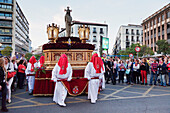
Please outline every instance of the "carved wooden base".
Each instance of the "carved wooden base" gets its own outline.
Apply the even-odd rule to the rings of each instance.
[[[91,59],[93,50],[81,49],[69,49],[71,50],[65,49],[57,49],[59,50],[53,49],[49,49],[51,50],[43,50],[43,51],[45,55],[45,64],[47,68],[45,69],[48,70],[52,70],[58,61],[61,55],[62,54],[66,54],[68,58],[69,62],[71,65],[73,69],[85,69],[85,68],[87,64],[90,60]]]

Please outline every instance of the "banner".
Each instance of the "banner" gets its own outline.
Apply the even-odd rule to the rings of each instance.
[[[83,78],[79,79],[73,79],[70,81],[62,81],[62,83],[65,87],[67,90],[69,94],[69,95],[73,96],[77,96],[82,94],[86,88],[88,84],[88,79],[86,78]]]

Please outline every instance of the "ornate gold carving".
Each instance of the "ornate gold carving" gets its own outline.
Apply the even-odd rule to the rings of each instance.
[[[61,55],[61,53],[54,53],[54,61],[58,61]]]
[[[77,53],[76,56],[76,60],[79,61],[83,61],[83,53]]]
[[[66,54],[69,61],[73,60],[72,59],[72,53],[64,53]]]

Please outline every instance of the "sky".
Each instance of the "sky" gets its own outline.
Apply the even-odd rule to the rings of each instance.
[[[109,52],[110,53],[111,53],[118,30],[121,25],[134,24],[141,24],[143,20],[166,5],[170,2],[169,0],[17,0],[22,10],[29,22],[30,26],[30,32],[29,36],[32,41],[32,47],[35,48],[48,42],[47,29],[47,25],[52,23],[56,23],[61,28],[65,27],[64,14],[65,16],[64,8],[65,10],[68,5],[72,10],[72,11],[71,15],[73,20],[91,22],[102,23],[106,22],[107,25],[108,23]]]

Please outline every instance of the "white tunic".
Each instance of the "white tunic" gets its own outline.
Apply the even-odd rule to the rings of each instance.
[[[36,76],[27,76],[26,79],[28,79],[28,84],[29,92],[32,93],[30,92],[34,89],[35,77]],[[34,70],[32,73],[31,69],[31,65],[33,64],[29,63],[28,62],[27,67],[25,71],[25,73],[26,75],[31,74],[35,74]],[[34,68],[38,67],[36,62],[34,65]]]
[[[66,74],[61,75],[59,74],[60,68],[58,65],[58,63],[57,63],[54,68],[52,72],[52,77],[51,79],[55,82],[56,82],[54,94],[53,99],[53,101],[57,103],[62,106],[66,106],[66,104],[64,102],[67,95],[67,91],[66,89],[61,82],[57,82],[57,80],[67,79],[67,81],[70,81],[72,78],[72,68],[69,62],[68,65],[68,66],[66,70],[67,70]]]
[[[89,62],[86,67],[85,71],[85,75],[84,78],[87,78],[89,80],[88,89],[88,99],[91,99],[91,103],[96,103],[98,93],[99,85],[99,80],[100,78],[101,79],[102,79],[105,71],[102,70],[102,67],[101,69],[101,73],[96,73],[96,71],[94,67],[92,62]],[[99,79],[94,79],[90,79],[94,77],[99,77],[99,78]]]

